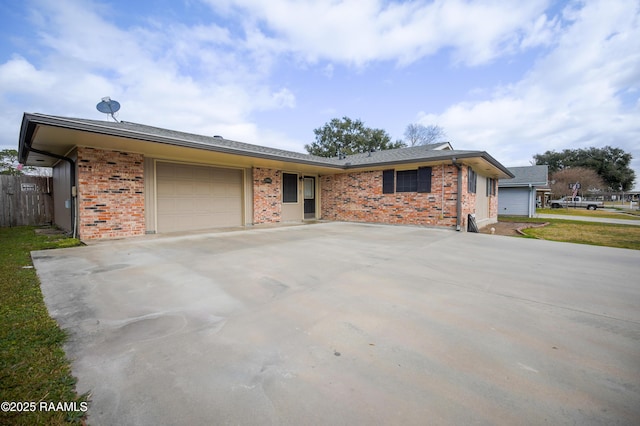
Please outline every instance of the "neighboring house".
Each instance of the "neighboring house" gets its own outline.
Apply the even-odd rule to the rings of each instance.
[[[114,122],[58,117],[40,114],[24,114],[19,141],[19,159],[22,164],[53,167],[54,220],[57,225],[76,234],[83,240],[137,236],[145,234],[321,219],[325,220],[436,226],[462,230],[466,228],[468,214],[475,214],[479,227],[498,220],[497,180],[514,176],[487,152],[452,150],[450,144],[438,144],[353,155],[342,158],[326,158],[227,140],[218,136],[208,137],[126,122]]]
[[[511,215],[532,217],[535,215],[536,205],[543,200],[545,190],[549,192],[548,183],[548,165],[536,165],[538,166],[512,167],[508,169],[514,176],[513,178],[500,180],[499,185],[500,196],[498,203],[498,211],[500,215]]]

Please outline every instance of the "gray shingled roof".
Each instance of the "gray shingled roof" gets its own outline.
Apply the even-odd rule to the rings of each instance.
[[[433,145],[427,145],[423,146],[409,147],[386,150],[375,151],[375,152],[350,155],[341,160],[340,164],[350,167],[367,166],[389,164],[394,164],[418,160],[432,160],[457,157],[460,158],[473,155],[480,156],[481,151],[451,150],[435,150]]]
[[[41,114],[25,114],[25,117],[32,116],[45,120],[43,124],[49,124],[74,129],[135,139],[165,143],[181,146],[231,153],[240,153],[271,157],[279,159],[300,160],[305,162],[322,163],[331,165],[335,163],[325,158],[311,155],[230,140],[222,138],[183,132],[123,121],[119,122],[53,116]]]
[[[378,151],[369,153],[350,155],[340,159],[336,157],[329,158],[235,141],[217,137],[194,134],[123,121],[116,122],[54,116],[42,114],[29,114],[25,113],[20,138],[20,159],[24,162],[29,153],[24,145],[31,143],[30,136],[38,124],[46,125],[134,139],[234,154],[343,169],[359,168],[443,159],[481,157],[506,174],[510,174],[505,167],[484,151],[437,150],[442,144],[437,144]]]
[[[213,137],[177,131],[128,122],[121,122],[119,123],[108,123],[112,125],[121,125],[136,132],[151,135],[169,138],[180,141],[186,141],[200,144],[203,146],[220,148],[221,149],[229,149],[245,153],[264,154],[295,160],[309,160],[317,162],[323,162],[327,160],[326,158],[312,155],[258,145],[241,142],[218,137]]]
[[[537,165],[535,166],[513,167],[508,168],[509,170],[515,177],[511,179],[501,179],[499,182],[499,187],[509,187],[526,186],[530,185],[535,186],[544,186],[548,185],[548,165]]]

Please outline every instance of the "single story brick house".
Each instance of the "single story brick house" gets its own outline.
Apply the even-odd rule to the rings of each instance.
[[[499,183],[500,199],[499,197],[498,212],[501,215],[509,215],[533,217],[535,214],[537,204],[544,205],[544,195],[550,191],[548,184],[548,165],[534,165],[536,166],[510,167],[509,170],[514,176],[513,178],[500,180]]]
[[[496,221],[498,210],[498,179],[513,177],[510,171],[485,152],[453,150],[448,143],[329,158],[321,157],[228,140],[218,136],[203,136],[132,123],[91,120],[24,113],[19,141],[19,161],[26,165],[53,167],[54,222],[83,240],[130,237],[147,234],[313,220],[352,221],[375,223],[425,225],[465,230],[468,214],[474,214],[479,227]]]

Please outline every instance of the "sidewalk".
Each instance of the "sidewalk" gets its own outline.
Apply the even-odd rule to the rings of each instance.
[[[544,214],[537,214],[533,217],[540,218],[559,219],[592,222],[606,223],[619,224],[640,226],[640,220],[626,219],[618,219],[608,218],[594,217],[582,216],[566,215]]]

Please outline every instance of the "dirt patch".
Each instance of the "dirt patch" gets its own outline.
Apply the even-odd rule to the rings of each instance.
[[[495,230],[494,234],[497,235],[515,236],[519,236],[524,235],[520,231],[527,228],[540,227],[548,225],[548,223],[538,223],[516,222],[497,222],[497,223],[489,225],[481,229],[479,233],[490,234],[493,227]]]
[[[56,227],[46,226],[35,229],[35,233],[37,234],[50,235],[62,235],[66,234],[66,232]]]

